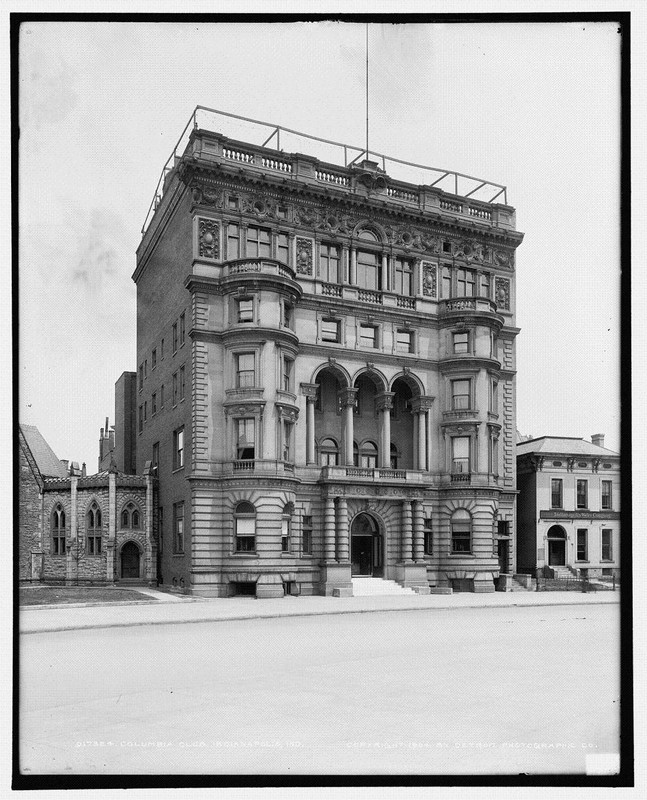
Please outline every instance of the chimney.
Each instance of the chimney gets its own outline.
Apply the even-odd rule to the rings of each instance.
[[[592,445],[593,444],[603,448],[604,446],[604,434],[595,434],[591,436]]]
[[[109,448],[110,450],[114,450],[115,446],[115,430],[113,425],[110,430],[108,435],[109,443]]]
[[[67,474],[68,470],[69,460],[64,459],[60,459],[60,462],[64,468]]]
[[[84,461],[82,464],[81,473],[81,477],[87,477],[87,473],[86,464]]]

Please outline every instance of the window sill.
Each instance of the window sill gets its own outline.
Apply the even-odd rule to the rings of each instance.
[[[254,558],[258,558],[258,553],[255,551],[235,551],[231,553],[232,557]]]
[[[576,561],[575,563],[587,564],[592,563],[587,559],[576,559]]]
[[[170,555],[173,557],[183,557],[185,556],[185,552],[183,551],[181,552],[174,552]]]

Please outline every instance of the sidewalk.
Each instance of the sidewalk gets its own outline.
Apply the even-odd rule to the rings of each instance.
[[[147,594],[162,601],[158,603],[123,604],[112,606],[56,606],[24,607],[19,609],[19,630],[23,634],[99,628],[229,621],[266,618],[310,616],[336,614],[418,610],[441,611],[465,608],[507,608],[536,606],[618,604],[620,599],[620,592],[581,593],[577,592],[520,592],[480,594],[462,593],[452,595],[372,596],[337,598],[318,596],[299,597],[287,596],[283,598],[258,600],[252,597],[202,599],[172,596],[153,590],[145,590]]]

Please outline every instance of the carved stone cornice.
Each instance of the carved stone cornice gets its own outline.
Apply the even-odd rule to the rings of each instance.
[[[294,423],[298,420],[299,410],[298,406],[283,402],[276,402],[275,407],[280,418],[289,422]]]
[[[302,383],[300,385],[301,390],[301,394],[306,397],[308,402],[315,402],[317,397],[319,386],[318,384]]]

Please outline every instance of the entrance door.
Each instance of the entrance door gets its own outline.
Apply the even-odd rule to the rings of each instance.
[[[139,579],[140,575],[140,551],[136,544],[132,542],[127,542],[121,550],[121,575],[122,579]]]
[[[509,568],[508,564],[509,552],[509,541],[501,538],[498,542],[498,557],[500,574],[508,574]]]
[[[548,560],[549,566],[565,566],[565,542],[562,538],[561,540],[548,540]]]
[[[353,520],[351,531],[351,575],[379,576],[383,575],[383,565],[382,540],[375,520],[367,514],[362,513]]]

